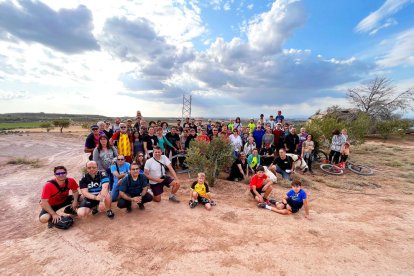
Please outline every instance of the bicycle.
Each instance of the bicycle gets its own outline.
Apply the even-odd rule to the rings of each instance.
[[[329,163],[321,164],[320,167],[323,172],[334,175],[342,175],[344,172],[345,168],[346,168],[355,173],[359,175],[363,175],[367,176],[369,175],[373,175],[373,170],[369,167],[365,165],[361,165],[353,163],[349,161],[345,161],[347,162],[341,162],[337,164],[331,164]]]
[[[328,156],[324,151],[317,149],[315,149],[312,153],[312,157],[311,155],[312,161],[322,163],[326,161],[324,160],[328,160]]]

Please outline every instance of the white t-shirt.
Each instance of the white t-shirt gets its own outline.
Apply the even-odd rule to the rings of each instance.
[[[144,168],[144,170],[149,170],[149,175],[152,177],[156,178],[160,178],[161,176],[166,174],[166,172],[162,165],[160,164],[159,164],[153,157],[146,161]],[[171,162],[165,155],[161,155],[161,157],[158,161],[166,166],[167,166],[172,163]],[[157,182],[149,180],[149,183],[152,184],[156,184]]]
[[[240,151],[242,146],[242,140],[240,136],[238,135],[236,138],[232,133],[229,137],[230,140],[232,145],[233,145],[234,150],[236,151]]]

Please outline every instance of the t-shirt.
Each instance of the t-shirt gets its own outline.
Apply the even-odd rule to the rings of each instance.
[[[233,146],[233,150],[236,151],[241,151],[241,149],[243,145],[241,137],[238,134],[237,137],[233,134],[232,133],[229,137],[230,141]]]
[[[165,136],[168,141],[175,147],[177,148],[177,142],[181,141],[180,140],[180,138],[178,134],[177,133],[173,135],[171,132],[170,132],[165,135]]]
[[[297,195],[292,188],[291,190],[288,191],[286,195],[287,197],[291,198],[291,200],[298,202],[303,202],[303,200],[307,198],[306,192],[302,189],[301,188]]]
[[[115,147],[111,147],[110,149],[106,150],[101,150],[99,151],[98,147],[96,147],[93,152],[93,160],[98,163],[97,164],[98,166],[98,170],[104,170],[109,169],[111,165],[114,158],[118,155],[117,151]]]
[[[250,190],[252,190],[254,185],[257,188],[255,189],[260,189],[263,185],[264,180],[266,180],[268,178],[267,175],[263,174],[261,178],[256,174],[252,177],[250,184]]]
[[[156,135],[151,135],[153,136],[148,135],[144,137],[144,142],[148,143],[147,144],[147,149],[148,151],[152,151],[154,146],[156,146],[158,143],[158,139]]]
[[[117,168],[117,164],[115,164],[111,165],[111,173],[114,174],[114,173],[119,171],[120,174],[127,173],[130,171],[130,163],[126,162],[124,162],[124,164],[120,166],[118,164],[118,170]],[[119,178],[114,175],[113,174],[114,181],[114,185],[117,185]]]
[[[122,179],[121,184],[119,188],[119,191],[126,193],[132,197],[139,196],[142,192],[145,187],[148,186],[148,179],[143,175],[139,174],[137,179],[135,181],[130,173],[127,176]]]
[[[65,201],[69,194],[69,190],[76,191],[79,187],[76,181],[72,178],[67,178],[68,182],[68,188],[67,190],[63,192],[59,192],[59,191],[55,186],[54,184],[50,182],[46,182],[43,188],[41,196],[41,199],[48,199],[48,203],[52,206],[55,206],[61,204]],[[52,179],[56,181],[56,178]]]
[[[158,163],[153,157],[146,161],[144,169],[149,171],[149,173],[151,177],[158,178],[166,174],[165,168],[160,163],[165,164],[163,165],[167,166],[172,163],[171,162],[165,155],[162,155]],[[157,182],[150,180],[149,183],[152,184],[157,184]]]
[[[106,173],[102,171],[98,171],[94,178],[89,174],[88,173],[84,175],[80,181],[79,185],[81,189],[83,189],[87,188],[89,193],[94,194],[92,195],[97,195],[101,192],[103,184],[105,183],[109,183],[109,179]]]
[[[95,148],[98,144],[99,139],[99,135],[95,136],[94,133],[90,133],[87,137],[85,142],[85,146],[86,148],[91,149]]]
[[[289,170],[291,170],[292,166],[293,160],[290,156],[285,156],[287,157],[283,160],[279,157],[275,158],[273,162],[273,164],[275,164],[281,169],[284,171]]]
[[[281,122],[282,124],[284,120],[284,116],[282,115],[278,115],[275,117],[275,121],[277,122]]]
[[[191,185],[191,189],[198,193],[200,197],[206,197],[207,193],[209,193],[209,187],[207,183],[202,184],[197,181],[196,181]]]
[[[250,133],[252,133],[256,127],[256,124],[254,123],[250,123],[248,124],[249,132]]]

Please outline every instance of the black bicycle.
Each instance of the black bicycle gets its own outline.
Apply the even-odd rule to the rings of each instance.
[[[320,167],[323,172],[334,175],[342,175],[344,172],[345,168],[346,168],[355,173],[359,175],[363,175],[367,176],[369,175],[373,175],[373,170],[369,167],[365,165],[361,165],[353,163],[349,161],[345,162],[341,162],[337,164],[331,164],[329,163],[321,164]]]

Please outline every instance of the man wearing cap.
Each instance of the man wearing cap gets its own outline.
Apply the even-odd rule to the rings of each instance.
[[[91,126],[91,130],[92,132],[88,135],[86,139],[85,144],[84,152],[90,154],[89,156],[89,160],[92,160],[93,158],[92,153],[93,155],[93,151],[98,144],[99,142],[99,129],[98,125],[95,124]]]

